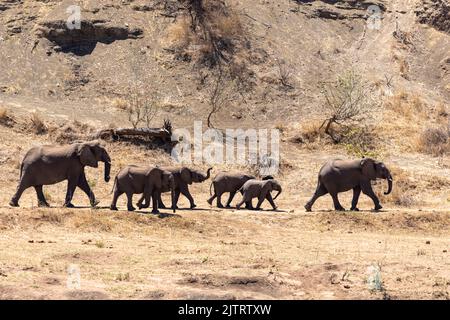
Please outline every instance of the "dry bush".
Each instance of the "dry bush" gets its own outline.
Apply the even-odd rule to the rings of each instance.
[[[126,110],[128,108],[128,104],[126,100],[122,98],[116,98],[111,101],[111,106],[116,109],[121,110]]]
[[[349,70],[338,76],[334,82],[330,83],[324,83],[322,86],[322,93],[325,100],[323,113],[327,116],[321,127],[325,126],[325,133],[329,135],[336,144],[340,142],[339,136],[335,135],[331,125],[337,125],[352,126],[364,124],[381,105],[379,98],[372,93],[375,91],[373,85],[370,85],[361,75],[357,74],[355,70]]]
[[[9,113],[8,109],[4,108],[5,107],[0,107],[0,125],[5,125],[3,126],[11,127],[15,125],[16,123],[13,116]]]
[[[373,127],[364,126],[366,127],[350,127],[344,128],[344,130],[341,134],[342,138],[340,139],[342,144],[344,145],[348,153],[360,157],[364,157],[379,158],[379,152],[377,149],[377,141],[379,141],[378,135]]]
[[[381,190],[387,186],[385,186],[386,182],[384,180],[379,182],[379,183],[383,184],[383,188],[377,188],[377,194],[382,202],[394,204],[394,205],[404,207],[410,207],[419,203],[415,196],[418,188],[417,184],[413,177],[406,171],[398,167],[394,166],[389,166],[389,169],[393,178],[393,189],[390,195],[385,195]]]
[[[32,132],[39,135],[47,133],[48,129],[47,125],[45,124],[44,120],[42,120],[38,113],[34,112],[31,117],[30,120],[30,128]]]
[[[304,144],[308,144],[313,143],[320,139],[324,137],[320,127],[321,126],[316,123],[312,122],[313,123],[309,123],[302,125],[301,132],[290,139],[289,140],[294,143]]]
[[[450,154],[450,128],[442,127],[438,127],[434,128],[426,128],[421,134],[416,144],[417,148],[419,152],[427,153],[436,156],[440,156]]]
[[[190,26],[187,17],[182,17],[174,23],[168,27],[167,32],[166,40],[170,48],[177,51],[182,51],[187,50],[192,41],[191,33],[190,30]]]
[[[93,128],[88,125],[75,120],[75,121],[63,125],[59,127],[53,128],[49,132],[50,138],[60,144],[66,144],[81,140],[85,140],[87,136],[93,132]]]

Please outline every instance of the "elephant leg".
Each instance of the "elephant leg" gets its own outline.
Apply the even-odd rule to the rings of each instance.
[[[89,184],[84,173],[82,174],[81,174],[78,182],[78,186],[88,197],[89,198],[91,207],[96,207],[94,206],[98,205],[99,201],[96,201],[95,196],[89,185]]]
[[[252,199],[249,200],[245,202],[245,205],[246,203],[245,208],[249,210],[254,210],[252,202]]]
[[[216,192],[214,190],[214,194],[206,201],[210,204],[208,205],[212,205],[212,204],[214,200],[217,196]]]
[[[69,178],[68,181],[67,190],[65,200],[64,207],[71,208],[75,207],[74,206],[71,202],[76,188],[78,183],[78,179],[73,178]]]
[[[359,186],[357,186],[353,188],[353,195],[351,211],[359,211],[359,209],[357,207],[358,202],[361,191],[361,187]]]
[[[157,200],[161,198],[161,196],[160,192],[156,191],[155,190],[152,194],[152,213],[157,214],[161,213],[160,212],[158,209],[159,204],[159,200]]]
[[[374,210],[378,210],[382,209],[382,206],[381,206],[378,198],[374,192],[369,181],[369,183],[361,185],[361,189],[364,194],[371,198],[374,203],[375,207]]]
[[[331,196],[333,200],[334,207],[336,211],[345,211],[345,208],[343,208],[339,201],[338,197],[338,193],[336,192],[332,192],[334,193],[330,193]]]
[[[138,201],[136,205],[137,205],[139,209],[146,208],[148,208],[150,203],[145,201],[145,197],[143,194],[140,199]]]
[[[12,198],[9,203],[11,207],[18,207],[20,198],[25,190],[30,186],[25,185],[25,182],[24,184],[22,179],[19,183],[18,187],[17,187],[15,195]]]
[[[116,211],[118,210],[117,205],[117,201],[120,195],[124,194],[123,193],[122,191],[119,191],[119,189],[116,189],[114,192],[113,199],[111,204],[110,209]]]
[[[231,207],[231,203],[233,199],[236,194],[236,190],[235,192],[230,192],[230,194],[228,200],[226,204],[226,208],[230,208]]]
[[[49,205],[46,200],[43,191],[43,186],[41,185],[34,187],[37,195],[38,201],[38,206],[41,207],[49,207]]]
[[[236,206],[236,209],[239,210],[241,206],[245,203],[248,203],[249,199],[247,199],[247,198],[244,193],[243,198]]]
[[[188,187],[187,186],[183,186],[185,187],[180,188],[180,192],[189,200],[190,204],[190,208],[192,209],[196,207],[194,200],[192,196],[189,191]]]
[[[256,208],[256,210],[261,210],[261,206],[263,202],[266,198],[267,194],[265,193],[261,194],[260,195],[258,198],[258,202]]]
[[[162,197],[162,193],[159,193],[158,203],[158,207],[162,209],[166,209],[167,208],[163,202]]]
[[[132,199],[133,197],[133,193],[129,192],[127,192],[127,207],[128,211],[135,211],[135,209],[133,205]]]
[[[311,199],[310,199],[304,207],[305,207],[306,211],[310,212],[312,208],[313,205],[318,198],[328,193],[327,189],[323,185],[322,183],[319,183],[315,192]]]
[[[271,192],[269,192],[266,197],[266,198],[269,202],[271,205],[274,211],[275,210],[277,209],[277,206],[276,206],[270,193]]]
[[[222,206],[221,198],[223,193],[219,193],[217,196],[217,207],[220,208],[224,208],[223,204]]]

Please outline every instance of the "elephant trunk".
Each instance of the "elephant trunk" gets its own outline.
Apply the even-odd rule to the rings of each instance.
[[[104,169],[104,178],[105,182],[109,182],[110,178],[111,163],[109,162],[105,162],[104,165],[105,166]]]
[[[111,162],[111,160],[109,156],[106,151],[103,153],[102,160],[104,163],[104,178],[105,182],[109,182],[110,178]]]
[[[388,190],[385,192],[383,193],[386,195],[390,194],[392,190],[393,184],[393,180],[391,175],[389,174],[387,179],[388,183]]]
[[[277,194],[273,199],[274,200],[276,200],[279,195],[281,194],[282,190],[282,188],[280,187]]]
[[[208,180],[210,177],[210,173],[212,169],[213,168],[209,168],[207,171],[207,174],[205,180]]]

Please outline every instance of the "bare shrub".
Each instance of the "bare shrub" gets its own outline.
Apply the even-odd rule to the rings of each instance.
[[[276,64],[277,62],[277,65],[279,80],[284,88],[291,89],[293,88],[293,82],[292,78],[293,74],[293,67],[290,65],[285,62],[287,61],[277,59]]]
[[[415,196],[418,187],[417,183],[411,175],[406,171],[398,167],[394,166],[389,166],[390,171],[394,179],[394,186],[390,195],[384,195],[381,188],[375,190],[378,190],[377,194],[383,203],[384,202],[391,203],[397,206],[406,207],[410,207],[418,204],[419,203]],[[385,183],[380,181],[380,184]]]
[[[360,157],[364,157],[379,158],[379,153],[377,149],[376,141],[378,141],[378,135],[375,131],[373,127],[364,126],[366,127],[347,127],[341,135],[341,142],[345,147],[348,153]]]
[[[435,156],[440,156],[445,155],[450,153],[450,128],[440,127],[434,128],[428,128],[423,131],[418,140],[418,151],[434,155]]]
[[[312,143],[316,142],[317,140],[321,138],[322,134],[321,129],[319,125],[315,123],[307,123],[302,126],[301,132],[290,139],[291,142],[303,144]]]
[[[359,75],[354,70],[350,70],[341,75],[332,83],[325,83],[322,87],[322,92],[325,99],[324,111],[327,116],[321,127],[325,126],[325,133],[329,135],[335,143],[339,143],[340,139],[333,134],[332,124],[351,126],[362,123],[371,117],[372,113],[379,108],[381,104],[372,93],[375,91],[372,85],[370,85]]]
[[[132,124],[133,128],[137,128],[142,122],[146,127],[150,127],[151,122],[156,115],[158,111],[158,107],[156,99],[152,96],[147,94],[138,88],[134,88],[128,95],[127,104],[125,111],[127,112],[129,122]]]
[[[233,81],[225,78],[225,76],[219,73],[216,79],[207,91],[208,96],[208,100],[210,108],[207,118],[207,125],[209,128],[213,128],[212,117],[219,112],[225,107],[230,104],[234,96],[233,89]]]
[[[34,112],[31,117],[30,120],[30,124],[31,124],[30,128],[35,134],[39,134],[38,135],[47,133],[48,129],[47,125],[45,123],[41,118],[38,113]]]

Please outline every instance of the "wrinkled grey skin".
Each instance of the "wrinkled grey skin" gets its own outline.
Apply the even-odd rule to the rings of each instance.
[[[221,198],[223,194],[229,192],[230,194],[226,205],[227,209],[230,205],[234,197],[239,190],[248,180],[255,179],[254,175],[250,175],[245,173],[235,173],[221,172],[216,175],[210,186],[210,193],[211,197],[207,201],[211,206],[215,198],[217,198],[217,207],[222,208],[224,207],[221,202]],[[214,194],[211,195],[211,187],[214,187]]]
[[[104,178],[107,183],[110,178],[111,159],[104,147],[100,145],[98,141],[90,141],[92,142],[77,143],[63,146],[46,145],[31,148],[26,154],[21,165],[20,181],[15,194],[10,202],[10,206],[19,206],[19,201],[22,194],[28,187],[34,187],[37,194],[39,206],[49,206],[44,196],[43,189],[43,185],[49,185],[68,180],[68,184],[64,206],[67,207],[74,207],[71,201],[76,188],[79,187],[89,197],[91,206],[98,204],[85,176],[84,167],[87,166],[98,168],[98,161],[105,162]]]
[[[172,207],[175,213],[174,196],[174,191],[175,187],[174,182],[174,176],[169,172],[157,167],[143,167],[132,165],[130,165],[120,170],[115,179],[113,191],[113,199],[110,208],[112,210],[117,210],[117,201],[120,195],[125,193],[127,197],[127,205],[128,211],[132,211],[136,210],[133,206],[132,198],[134,194],[143,194],[143,195],[137,204],[140,209],[149,207],[150,203],[150,198],[152,198],[152,213],[159,213],[158,206],[158,201],[162,189],[168,189],[172,191]],[[145,205],[143,202],[145,199]]]
[[[248,207],[252,208],[252,198],[258,198],[258,202],[255,209],[260,210],[262,202],[267,199],[275,211],[277,208],[274,202],[274,200],[281,194],[282,190],[281,186],[276,180],[270,179],[268,180],[249,180],[241,187],[239,191],[243,194],[243,198],[241,202],[237,204],[236,208],[239,209],[245,202]],[[272,199],[271,192],[272,190],[278,191],[277,195]]]
[[[338,201],[338,193],[348,191],[353,189],[353,197],[351,210],[358,211],[357,205],[361,191],[372,199],[376,211],[382,208],[379,201],[372,188],[371,181],[378,179],[386,179],[388,182],[388,189],[386,195],[392,191],[392,177],[389,171],[383,163],[369,158],[364,158],[361,160],[345,160],[337,159],[329,161],[320,169],[317,188],[313,196],[305,206],[306,211],[311,211],[313,204],[319,197],[329,193],[333,200],[335,210],[340,211],[345,210]]]
[[[198,170],[194,170],[186,167],[179,168],[175,167],[161,167],[162,170],[168,171],[172,173],[174,177],[175,191],[174,198],[175,204],[175,208],[178,208],[177,204],[179,199],[180,194],[182,194],[189,200],[191,209],[195,208],[196,205],[192,196],[189,191],[188,185],[195,183],[200,183],[205,181],[210,178],[210,173],[212,168],[208,169],[206,175]],[[158,200],[159,208],[166,208],[160,196]],[[168,192],[171,190],[168,188],[164,188],[164,186],[160,192]]]

